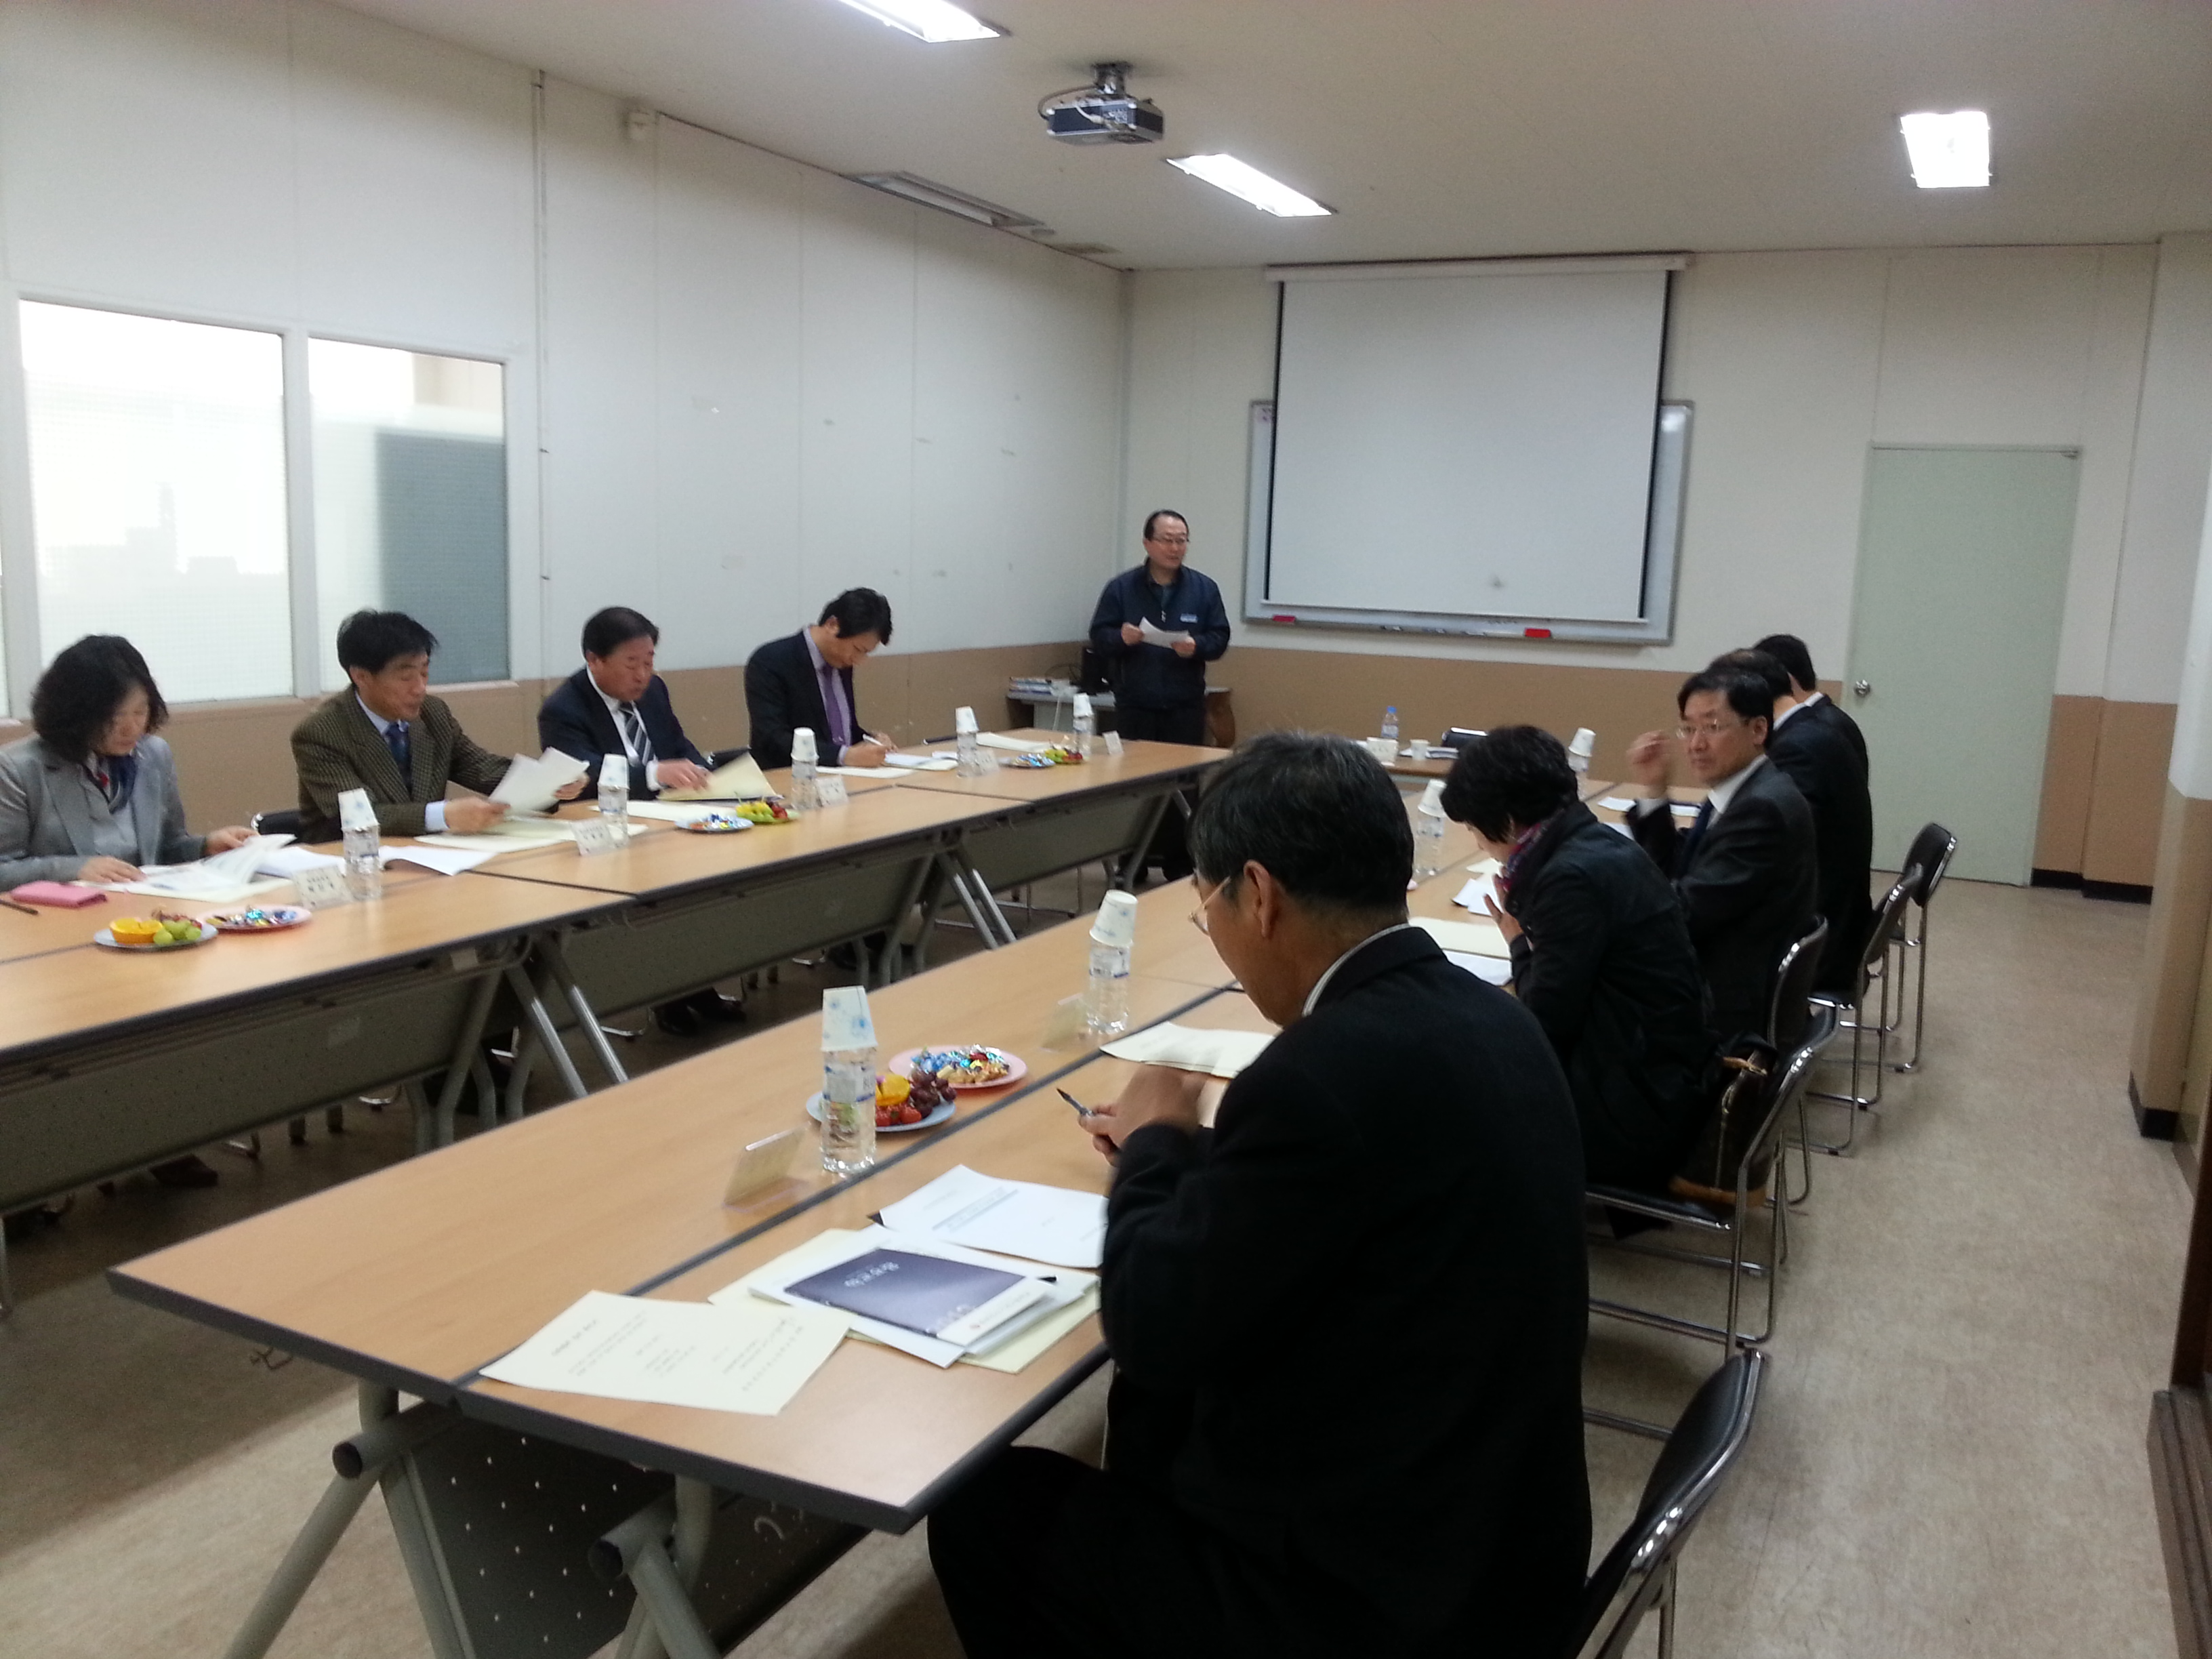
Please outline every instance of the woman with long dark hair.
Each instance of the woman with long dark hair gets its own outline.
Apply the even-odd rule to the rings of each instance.
[[[167,709],[141,653],[120,635],[90,635],[65,648],[49,665],[34,689],[32,712],[35,735],[0,749],[0,890],[43,879],[108,884],[136,880],[145,865],[181,863],[235,848],[252,837],[250,829],[231,825],[200,837],[188,833],[171,750],[155,732],[167,720]],[[217,1173],[198,1157],[186,1156],[154,1166],[153,1174],[167,1186],[203,1187],[215,1183]]]
[[[118,884],[139,878],[142,866],[185,862],[242,845],[252,833],[242,825],[220,829],[203,837],[188,833],[172,753],[157,732],[168,712],[141,653],[120,635],[89,635],[66,648],[52,661],[33,691],[32,715],[36,735],[0,749],[0,889],[41,879]]]

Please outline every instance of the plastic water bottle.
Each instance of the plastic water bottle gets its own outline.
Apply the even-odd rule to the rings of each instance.
[[[802,727],[794,730],[793,741],[792,790],[790,806],[793,812],[811,812],[818,807],[817,760],[815,735],[811,729]]]
[[[1433,779],[1426,787],[1415,815],[1415,845],[1414,875],[1422,879],[1439,874],[1444,865],[1443,846],[1446,819],[1441,802],[1443,781]]]
[[[604,757],[598,787],[598,809],[600,817],[618,840],[626,840],[629,834],[629,764],[626,755],[610,754]]]
[[[1387,706],[1379,734],[1395,745],[1398,740],[1400,731],[1398,712],[1395,705]]]
[[[1111,1037],[1127,1031],[1128,1025],[1128,979],[1131,969],[1137,902],[1133,895],[1113,890],[1106,895],[1091,929],[1085,1005],[1085,1022],[1088,1031],[1101,1037]]]
[[[1085,760],[1093,758],[1097,744],[1095,713],[1089,696],[1080,691],[1073,695],[1073,727],[1075,737],[1075,748]]]
[[[822,1168],[835,1176],[863,1172],[876,1163],[875,1070],[877,1047],[864,987],[833,988],[823,992],[822,1048],[823,1084],[820,1101]]]
[[[972,707],[962,706],[956,710],[956,726],[957,775],[964,777],[979,777],[986,775],[987,769],[982,757],[976,720]]]
[[[382,887],[380,828],[365,789],[343,791],[338,799],[343,836],[344,874],[349,891],[357,902],[381,898]]]

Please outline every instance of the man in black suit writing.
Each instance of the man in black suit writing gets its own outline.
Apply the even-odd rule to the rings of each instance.
[[[1766,1033],[1777,967],[1789,945],[1811,930],[1816,912],[1815,838],[1811,812],[1799,790],[1764,754],[1772,707],[1765,680],[1741,671],[1709,669],[1686,679],[1678,693],[1679,733],[1691,776],[1709,792],[1691,828],[1678,829],[1668,803],[1670,745],[1662,732],[1644,733],[1629,747],[1628,779],[1645,797],[1630,815],[1633,834],[1674,884],[1707,986],[1711,1029],[1724,1042],[1742,1033]]]
[[[1540,1025],[1510,997],[1450,965],[1429,935],[1405,921],[1412,843],[1402,801],[1374,758],[1343,738],[1273,733],[1218,767],[1188,826],[1201,927],[1280,1036],[1228,1087],[1212,1130],[1199,1127],[1199,1077],[1147,1067],[1082,1121],[1115,1164],[1103,1267],[1103,1321],[1115,1366],[1105,1470],[1037,1449],[1006,1451],[930,1517],[932,1558],[969,1659],[1083,1656],[1553,1656],[1580,1589],[1590,1532],[1579,1396],[1586,1304],[1580,1149],[1566,1084]]]
[[[817,624],[761,645],[747,663],[744,681],[753,758],[764,769],[790,765],[793,730],[805,726],[815,734],[818,760],[823,765],[880,767],[890,745],[884,739],[867,733],[860,722],[854,695],[854,667],[892,637],[890,603],[880,592],[864,587],[845,591],[824,606]]]
[[[539,744],[592,763],[583,794],[596,797],[600,757],[622,753],[629,762],[631,797],[646,799],[665,789],[694,789],[708,783],[708,758],[688,738],[675,714],[665,683],[653,672],[659,628],[635,610],[611,606],[594,614],[584,625],[581,645],[586,665],[549,694],[538,714]]]

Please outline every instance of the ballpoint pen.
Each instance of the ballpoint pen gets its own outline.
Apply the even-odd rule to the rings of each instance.
[[[41,914],[36,908],[11,899],[0,899],[0,904],[4,904],[7,908],[35,917]]]
[[[1072,1108],[1081,1116],[1086,1119],[1093,1115],[1089,1108],[1085,1107],[1064,1088],[1055,1088],[1055,1092]]]

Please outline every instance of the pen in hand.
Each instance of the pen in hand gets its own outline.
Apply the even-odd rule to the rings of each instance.
[[[0,904],[4,904],[7,908],[28,915],[35,917],[40,914],[37,908],[10,899],[0,899]]]
[[[1086,1120],[1093,1115],[1089,1108],[1085,1107],[1064,1088],[1056,1088],[1055,1092],[1080,1116]]]

